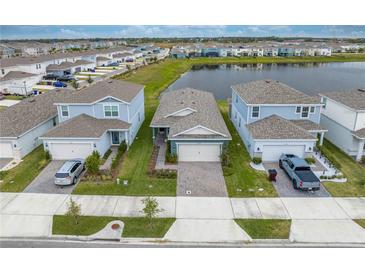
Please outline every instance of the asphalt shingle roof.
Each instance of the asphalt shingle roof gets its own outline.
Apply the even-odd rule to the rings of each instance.
[[[259,120],[255,122],[248,124],[247,127],[250,132],[253,139],[290,139],[288,140],[295,139],[317,139],[306,130],[297,125],[293,122],[276,115],[272,115],[265,118]]]
[[[316,97],[312,97],[285,84],[275,80],[259,80],[246,83],[234,85],[232,89],[236,91],[239,96],[248,104],[320,104],[320,100]]]
[[[29,130],[42,123],[56,116],[57,116],[57,109],[54,103],[60,99],[68,96],[73,92],[66,89],[55,90],[36,96],[30,97],[0,112],[0,137],[18,137]]]
[[[365,128],[363,128],[361,129],[353,132],[353,133],[355,136],[361,139],[365,139]]]
[[[90,104],[108,96],[111,96],[128,103],[132,101],[135,96],[142,90],[144,86],[137,84],[120,80],[110,80],[100,81],[85,88],[75,92],[71,96],[63,98],[55,103],[81,103]]]
[[[4,77],[0,78],[0,82],[11,80],[17,79],[21,79],[34,76],[37,76],[37,74],[27,73],[29,72],[17,71],[9,71]]]
[[[358,110],[365,110],[365,88],[364,91],[356,90],[351,91],[333,92],[321,93],[320,95],[324,96],[333,100],[341,103],[353,109]]]
[[[328,131],[319,124],[313,122],[309,120],[289,120],[292,122],[298,126],[299,126],[304,129],[310,131]]]
[[[129,128],[130,124],[121,120],[117,119],[98,119],[85,114],[81,114],[73,118],[59,124],[59,125],[52,129],[43,136],[41,137],[52,138],[79,138],[83,137],[88,138],[98,138],[102,136],[107,130],[112,129],[116,129],[125,130]]]
[[[169,134],[171,137],[184,131],[200,125],[221,134],[216,135],[228,139],[232,138],[220,113],[213,95],[210,92],[202,91],[190,88],[186,88],[173,91],[166,92],[161,96],[160,103],[156,112],[155,113],[151,123],[151,127],[169,127],[170,129]],[[171,114],[187,108],[194,110],[193,112],[185,116],[173,116],[165,117]],[[207,136],[203,136],[195,135],[194,138],[208,138]],[[213,137],[215,135],[209,135],[209,137]]]

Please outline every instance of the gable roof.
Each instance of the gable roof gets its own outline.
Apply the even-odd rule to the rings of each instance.
[[[173,91],[166,92],[161,96],[160,103],[155,113],[150,126],[153,127],[166,127],[170,128],[169,132],[169,136],[175,138],[183,137],[184,132],[195,127],[200,126],[217,133],[217,137],[224,139],[229,139],[231,138],[230,134],[220,113],[213,95],[210,92],[202,91],[190,88],[186,88]],[[197,110],[185,116],[168,116],[175,113],[187,108]],[[189,135],[190,138],[198,138],[198,135]],[[211,138],[214,138],[214,135],[206,135]]]
[[[287,140],[296,139],[305,139],[316,140],[316,138],[307,131],[289,120],[287,120],[277,115],[272,115],[254,122],[247,125],[247,127],[253,139],[262,139],[266,140],[275,139],[289,139]]]
[[[58,125],[41,137],[46,138],[98,138],[102,136],[107,130],[112,129],[117,130],[115,129],[126,130],[130,128],[130,124],[119,119],[99,119],[90,116],[86,114],[81,114],[77,116],[63,122]]]
[[[76,103],[85,104],[91,104],[104,98],[110,96],[125,102],[130,103],[133,99],[144,87],[144,86],[125,81],[119,80],[115,80],[107,79],[109,80],[99,81],[85,88],[75,92],[70,97],[61,98],[55,103],[62,104],[78,104]]]
[[[285,84],[275,80],[259,80],[240,84],[232,86],[232,89],[248,104],[321,104],[318,97],[314,97],[307,95],[302,92],[295,89]]]
[[[1,128],[0,133],[0,137],[18,137],[38,125],[56,116],[57,114],[57,109],[53,103],[61,98],[64,98],[72,94],[72,91],[65,89],[60,90],[55,90],[36,96],[34,96],[24,99],[17,104],[10,107],[0,112],[0,122]]]
[[[365,127],[361,129],[353,132],[353,135],[358,138],[361,139],[365,139]]]
[[[0,78],[0,82],[11,80],[17,79],[21,79],[35,76],[39,76],[39,75],[26,72],[20,71],[9,71],[4,77]]]
[[[357,90],[348,91],[336,92],[330,92],[322,93],[319,95],[326,97],[342,104],[356,110],[364,111],[365,109],[365,88],[364,91],[360,91],[359,89]]]

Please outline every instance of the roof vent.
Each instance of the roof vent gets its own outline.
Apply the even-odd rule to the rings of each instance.
[[[365,92],[365,88],[359,88],[358,91],[363,92]]]

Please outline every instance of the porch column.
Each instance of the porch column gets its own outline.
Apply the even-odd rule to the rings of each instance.
[[[320,136],[320,140],[319,145],[322,146],[323,145],[324,137],[325,132],[321,132]]]
[[[361,139],[359,140],[358,149],[357,155],[356,157],[356,161],[359,161],[357,162],[361,161],[362,157],[363,157],[363,153],[365,141],[365,139]]]

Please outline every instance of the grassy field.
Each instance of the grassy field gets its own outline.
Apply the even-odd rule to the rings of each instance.
[[[42,145],[41,145],[26,156],[20,164],[8,171],[1,172],[1,180],[3,181],[0,186],[0,191],[5,192],[20,192],[24,190],[41,171],[49,162],[49,160],[46,160],[44,151]]]
[[[225,177],[228,193],[230,197],[276,197],[277,195],[275,188],[270,181],[268,181],[266,173],[257,171],[251,168],[249,165],[251,159],[240,137],[228,115],[228,103],[224,101],[219,101],[219,106],[226,124],[231,134],[232,138],[228,148],[229,158],[232,165],[232,175],[226,176]],[[258,191],[261,187],[264,191]]]
[[[123,221],[125,225],[123,230],[122,237],[154,238],[162,238],[174,222],[175,218],[155,218],[152,222],[152,226],[149,225],[148,219],[140,217],[133,218],[125,217],[121,218],[115,217],[83,216],[80,217],[79,223],[77,226],[73,219],[68,216],[60,215],[55,215],[53,218],[52,235],[83,235],[85,236],[94,234],[104,228],[109,222],[117,220]]]
[[[365,219],[355,219],[354,221],[364,228],[365,230]]]
[[[342,196],[365,196],[365,168],[351,158],[334,145],[327,140],[326,139],[323,146],[323,150],[325,154],[329,154],[336,158],[341,164],[341,170],[348,180],[346,183],[342,183],[326,182],[324,184],[326,188],[331,194],[333,196],[341,197]]]
[[[285,220],[263,219],[235,219],[236,223],[249,234],[251,238],[256,239],[288,239],[289,237],[291,222],[291,220]]]

